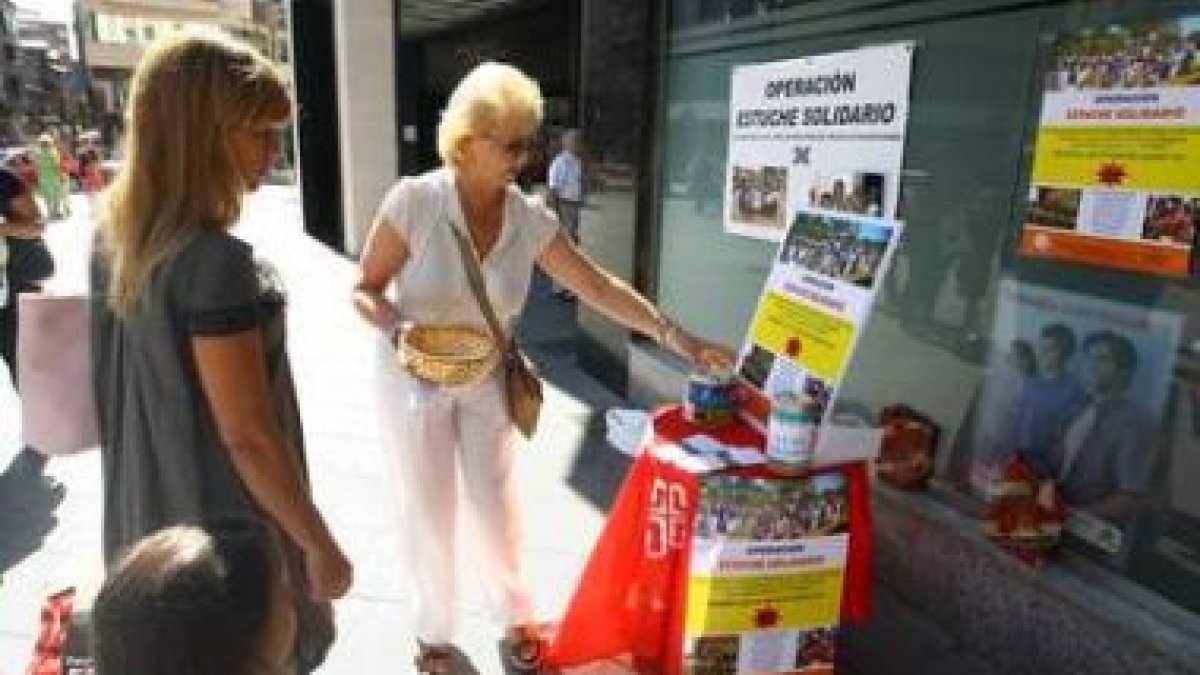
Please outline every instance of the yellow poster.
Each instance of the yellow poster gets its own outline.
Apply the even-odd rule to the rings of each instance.
[[[1200,165],[1200,126],[1121,126],[1044,126],[1039,132],[1033,172],[1034,183],[1085,186],[1089,185],[1132,190],[1173,191],[1200,194],[1200,172],[1194,168]]]
[[[890,264],[902,230],[901,222],[830,211],[797,211],[779,249],[759,301],[738,362],[738,374],[745,387],[741,414],[765,422],[773,401],[784,394],[805,399],[818,424],[824,424],[824,414],[834,404],[841,381],[852,360],[857,341],[868,321],[877,292]],[[830,436],[818,434],[816,450],[818,465],[825,456],[832,461],[849,461],[848,451],[856,457],[871,455],[870,444],[859,444],[861,453],[844,444],[835,453],[822,441]]]
[[[787,354],[800,365],[826,380],[835,381],[839,379],[854,343],[855,329],[852,323],[806,302],[775,291],[766,293],[762,301],[752,329],[753,342],[776,354]]]
[[[693,577],[689,583],[689,612],[686,619],[686,631],[690,634],[724,634],[761,630],[804,629],[838,623],[844,570],[840,566],[808,569],[779,574],[766,571],[756,574]]]
[[[842,473],[832,473],[803,478],[750,479],[726,475],[713,475],[702,480],[695,533],[692,544],[685,618],[685,675],[719,672],[775,673],[822,672],[833,667],[848,548],[849,507],[848,482]]]
[[[1053,45],[1043,77],[1042,108],[1037,136],[1025,224],[1017,248],[1025,256],[1166,276],[1186,277],[1200,273],[1195,241],[1200,221],[1200,107],[1200,60],[1183,58],[1192,46],[1190,36],[1200,24],[1200,15],[1103,27],[1104,40],[1095,39],[1095,29],[1060,35]]]

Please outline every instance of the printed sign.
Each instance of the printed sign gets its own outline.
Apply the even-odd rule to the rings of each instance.
[[[817,403],[817,423],[823,422],[825,411],[830,408],[871,310],[879,283],[888,267],[901,233],[900,222],[820,210],[798,212],[779,248],[739,360],[739,376],[747,385],[743,409],[748,416],[761,422],[767,417],[771,399],[784,392],[806,395]],[[825,427],[818,436],[816,454],[818,464],[872,457],[879,443],[875,431]]]
[[[1160,432],[1168,404],[1171,378],[1182,333],[1182,317],[1168,312],[1008,280],[1001,282],[998,292],[993,349],[968,432],[960,441],[959,478],[979,496],[989,498],[1008,459],[1018,453],[1045,476],[1055,479],[1066,507],[1075,511],[1067,521],[1067,530],[1106,554],[1119,554],[1126,546],[1128,530],[1142,520],[1154,503],[1155,477],[1163,461]]]
[[[832,672],[848,541],[849,516],[847,482],[841,474],[825,474],[808,479],[786,480],[759,480],[728,476],[710,477],[703,482],[693,544],[685,625],[685,673],[696,675],[712,673],[751,673]]]
[[[1025,255],[1168,276],[1196,274],[1196,241],[1200,218],[1200,96],[1200,15],[1176,20],[1144,23],[1134,27],[1114,25],[1061,36],[1054,46],[1053,61],[1045,77],[1042,110],[1033,167],[1027,219],[1018,248]]]
[[[783,237],[796,213],[818,209],[886,218],[895,218],[908,115],[909,84],[913,45],[895,44],[734,68],[731,85],[729,147],[725,199],[725,230],[736,234],[779,241]]]

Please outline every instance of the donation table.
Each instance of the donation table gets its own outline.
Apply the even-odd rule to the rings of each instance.
[[[561,669],[620,657],[640,673],[832,673],[834,634],[839,622],[864,622],[870,614],[871,533],[868,476],[863,462],[824,467],[798,476],[777,474],[761,463],[698,474],[679,461],[681,444],[702,434],[725,445],[763,451],[763,434],[743,423],[720,429],[703,429],[686,422],[678,405],[658,411],[594,550],[549,649],[547,664]]]

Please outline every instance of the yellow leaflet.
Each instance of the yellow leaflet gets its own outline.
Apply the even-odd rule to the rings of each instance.
[[[788,353],[788,342],[798,340],[800,352],[797,361],[802,366],[830,383],[837,382],[844,368],[854,337],[854,324],[821,310],[812,305],[777,292],[769,292],[762,301],[752,329],[753,340],[763,348],[778,355]]]
[[[1035,156],[1032,182],[1036,184],[1052,184],[1111,187],[1124,189],[1185,192],[1200,192],[1200,139],[1200,127],[1191,126],[1087,127],[1059,127],[1049,126],[1040,128]],[[1101,178],[1106,168],[1120,172],[1119,181],[1108,182]]]
[[[689,582],[686,623],[686,631],[688,635],[729,634],[755,630],[805,629],[836,624],[839,620],[844,567],[835,567],[787,574],[739,576],[693,576]],[[764,625],[764,621],[771,621],[771,625]]]

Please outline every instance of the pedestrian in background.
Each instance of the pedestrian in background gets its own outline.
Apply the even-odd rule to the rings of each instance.
[[[54,220],[66,217],[70,212],[68,200],[69,196],[67,180],[63,167],[62,158],[55,144],[53,137],[48,133],[43,133],[38,137],[36,146],[31,153],[38,175],[37,190],[44,202],[49,218]]]
[[[344,595],[351,583],[351,567],[314,504],[307,475],[302,428],[288,355],[285,328],[286,296],[275,271],[265,262],[256,262],[251,247],[228,232],[240,215],[244,193],[257,189],[278,151],[279,133],[292,114],[285,81],[272,64],[248,46],[218,34],[184,33],[164,38],[146,50],[131,81],[125,160],[107,195],[91,267],[91,333],[104,484],[103,542],[106,559],[113,562],[124,547],[161,528],[222,517],[261,517],[280,531],[300,630],[294,653],[298,670],[309,672],[321,663],[334,636],[330,600]]]
[[[574,129],[568,129],[562,135],[560,142],[561,148],[549,166],[547,178],[547,202],[574,242],[579,243],[580,212],[583,204],[584,178],[583,151],[580,133]]]
[[[584,170],[582,158],[582,146],[579,132],[574,129],[567,129],[562,135],[560,141],[560,149],[549,166],[547,173],[547,203],[554,212],[565,231],[576,245],[580,244],[579,233],[584,185]],[[573,294],[567,289],[559,287],[555,290],[555,296],[568,301],[574,300]]]
[[[31,190],[15,172],[0,166],[0,357],[4,360],[13,388],[19,391],[18,365],[16,360],[19,322],[18,305],[18,292],[35,292],[41,289],[41,283],[54,273],[54,260],[42,237],[45,229],[45,223]],[[43,472],[48,458],[33,448],[25,446],[12,467],[35,480],[56,499],[63,497],[63,485]]]
[[[78,155],[78,168],[80,185],[87,198],[91,214],[96,216],[99,192],[103,189],[105,182],[102,164],[102,157],[96,143],[96,136],[91,132],[86,132],[80,136],[81,145]]]
[[[419,672],[450,673],[456,601],[455,557],[459,472],[481,546],[476,561],[486,583],[501,601],[509,666],[526,671],[538,668],[543,648],[529,592],[521,574],[521,533],[513,452],[520,440],[508,412],[502,368],[492,367],[472,383],[450,386],[423,380],[401,367],[394,353],[397,333],[410,325],[487,327],[480,306],[471,289],[458,243],[460,236],[467,240],[481,270],[488,295],[506,334],[510,336],[526,298],[535,264],[590,305],[630,329],[652,336],[694,363],[731,365],[729,351],[688,334],[619,278],[601,268],[579,250],[550,210],[513,184],[526,160],[542,117],[543,101],[538,84],[508,64],[486,63],[473,69],[454,89],[437,131],[442,167],[420,176],[402,178],[384,197],[361,257],[354,302],[361,315],[379,330],[380,416],[392,465],[404,570],[414,581]],[[395,302],[387,296],[394,285]]]

